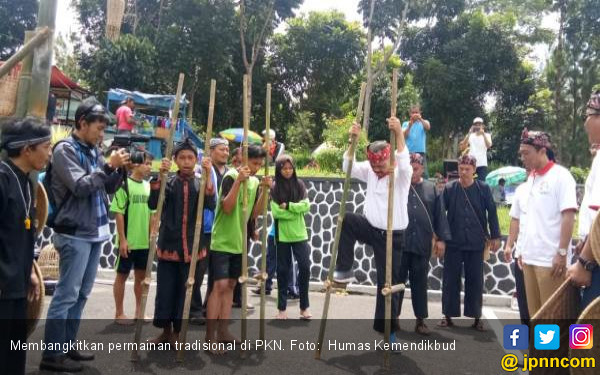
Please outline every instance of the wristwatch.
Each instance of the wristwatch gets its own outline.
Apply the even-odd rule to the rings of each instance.
[[[582,265],[585,270],[591,272],[595,270],[598,266],[598,262],[597,264],[594,260],[587,260],[580,256],[578,259],[579,263]]]
[[[566,256],[567,254],[567,249],[561,248],[563,249],[559,249],[558,252],[558,254],[561,256]]]

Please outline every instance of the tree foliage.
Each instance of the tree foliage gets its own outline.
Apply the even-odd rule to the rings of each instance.
[[[37,0],[0,0],[0,35],[0,60],[5,60],[15,53],[19,47],[24,44],[25,31],[34,29],[36,25],[38,2]]]

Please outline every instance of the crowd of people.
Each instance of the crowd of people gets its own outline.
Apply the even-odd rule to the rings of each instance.
[[[100,103],[84,101],[76,111],[76,122],[71,136],[51,147],[49,125],[31,118],[10,121],[3,126],[1,146],[8,156],[0,165],[0,321],[3,333],[0,360],[12,375],[25,372],[25,351],[10,352],[10,340],[26,341],[26,306],[41,297],[36,287],[40,282],[32,269],[35,238],[34,186],[28,174],[46,169],[44,181],[52,211],[47,221],[54,231],[53,243],[60,256],[60,277],[47,312],[44,341],[61,344],[76,340],[80,320],[96,276],[102,243],[110,239],[109,213],[115,214],[119,250],[114,287],[116,323],[127,324],[141,318],[141,293],[152,228],[158,228],[156,290],[153,325],[163,330],[152,342],[173,343],[179,340],[187,279],[191,262],[200,180],[195,172],[199,150],[187,139],[174,145],[173,160],[163,159],[159,169],[167,175],[174,161],[178,171],[167,177],[162,217],[155,217],[161,181],[155,178],[148,182],[153,156],[144,152],[143,162],[132,164],[127,150],[115,150],[105,157],[98,146],[109,120],[107,111]],[[394,176],[392,284],[410,282],[416,333],[428,335],[427,278],[431,256],[443,258],[442,317],[438,327],[453,327],[453,317],[472,317],[474,330],[485,331],[482,319],[483,266],[490,253],[499,249],[501,236],[493,193],[485,181],[488,149],[493,145],[481,118],[476,118],[469,133],[460,144],[465,152],[458,160],[458,178],[439,188],[426,178],[426,133],[432,127],[416,105],[403,125],[395,116],[386,121],[397,142],[393,149],[387,141],[374,141],[367,148],[368,161],[353,163],[351,177],[367,183],[363,213],[348,212],[343,222],[334,281],[344,284],[354,280],[353,264],[356,241],[373,247],[377,278],[377,292],[373,329],[382,333],[385,325],[385,299],[380,292],[385,285],[385,270],[389,177]],[[287,301],[293,288],[300,299],[299,318],[309,319],[310,248],[304,216],[312,207],[304,183],[297,176],[295,163],[271,132],[271,147],[249,146],[247,164],[243,165],[240,148],[232,152],[232,165],[228,168],[229,142],[219,137],[210,141],[210,153],[201,160],[201,172],[206,178],[202,233],[190,317],[202,323],[206,315],[206,342],[230,342],[239,340],[227,329],[233,306],[240,306],[238,277],[242,274],[242,242],[257,237],[256,220],[269,200],[273,223],[269,231],[269,277],[278,279],[277,319],[288,319]],[[523,130],[518,154],[529,173],[527,181],[518,188],[510,212],[510,233],[504,249],[505,260],[513,260],[522,320],[531,317],[567,277],[582,288],[584,306],[600,295],[600,272],[596,250],[587,238],[600,223],[594,221],[600,202],[600,161],[595,153],[600,144],[600,91],[588,101],[585,125],[594,159],[581,206],[577,204],[574,180],[567,169],[556,163],[548,133]],[[81,372],[81,361],[93,360],[95,353],[45,350],[39,368],[50,371]],[[126,317],[123,306],[125,282],[134,268],[135,318]],[[569,266],[568,260],[576,210],[580,210],[580,243],[573,251],[578,260]],[[396,342],[403,292],[392,295],[392,340]],[[256,176],[267,159],[275,163],[275,178]],[[125,131],[131,120],[130,112],[123,108],[119,114],[119,129]],[[207,294],[203,299],[199,288],[208,273]],[[363,130],[355,123],[348,132],[356,136]],[[463,276],[465,297],[462,315],[460,295]],[[345,154],[343,168],[346,172],[350,155]],[[243,208],[244,193],[249,206]],[[272,280],[265,287],[270,294]],[[248,238],[242,236],[246,225]]]

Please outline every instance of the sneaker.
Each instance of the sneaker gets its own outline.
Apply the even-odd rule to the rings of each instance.
[[[293,293],[293,295],[291,292],[289,295],[288,293],[287,299],[290,300],[296,300],[300,298],[298,294]]]
[[[252,289],[251,292],[256,295],[260,295],[261,293],[261,288],[254,288],[256,289]],[[271,290],[266,289],[264,294],[270,296],[271,294]]]
[[[346,271],[337,271],[337,269],[334,273],[333,280],[334,282],[342,284],[347,284],[352,282],[355,280],[354,273],[352,270]]]
[[[191,316],[189,319],[189,323],[195,325],[205,325],[206,323],[205,317],[201,315],[199,316]]]
[[[40,370],[44,370],[56,372],[65,372],[69,373],[80,372],[83,370],[83,366],[79,363],[73,360],[66,355],[59,355],[59,356],[43,358],[39,366]]]

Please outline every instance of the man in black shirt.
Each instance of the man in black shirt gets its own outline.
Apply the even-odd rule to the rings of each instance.
[[[448,242],[444,260],[442,299],[442,310],[444,317],[438,326],[445,327],[454,326],[451,317],[460,317],[461,269],[464,265],[465,282],[464,315],[475,319],[472,327],[481,332],[485,328],[480,320],[482,313],[483,275],[483,265],[486,240],[491,239],[491,251],[497,251],[500,246],[500,232],[495,204],[489,186],[483,182],[474,180],[476,165],[475,156],[465,155],[459,159],[459,179],[451,182],[446,185],[443,192],[443,202],[446,209],[452,237]]]
[[[40,282],[32,269],[36,229],[34,199],[34,187],[29,178],[29,172],[42,170],[48,162],[51,149],[50,137],[51,133],[48,126],[36,119],[28,118],[22,120],[13,120],[5,124],[2,128],[1,148],[7,151],[8,159],[0,162],[0,333],[0,362],[6,374],[25,374],[26,351],[11,351],[11,341],[24,343],[27,339],[26,330],[27,304],[41,298],[38,287]]]
[[[415,330],[418,334],[428,335],[430,331],[423,320],[428,317],[427,300],[427,285],[429,266],[429,260],[431,256],[432,247],[437,257],[442,257],[445,250],[445,241],[450,240],[451,236],[444,206],[440,195],[437,191],[434,183],[423,179],[424,167],[424,157],[418,153],[412,153],[410,157],[413,171],[408,199],[408,210],[409,224],[406,230],[405,238],[406,244],[402,257],[400,269],[400,278],[403,283],[410,279],[411,298],[414,312],[417,319]],[[404,293],[399,294],[399,315],[401,309]]]

